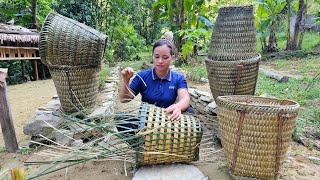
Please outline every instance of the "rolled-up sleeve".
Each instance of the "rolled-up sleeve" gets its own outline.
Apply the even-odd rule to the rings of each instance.
[[[177,89],[184,88],[189,88],[187,86],[187,82],[184,76],[182,75],[180,75],[178,82]]]
[[[135,95],[139,94],[141,91],[142,83],[138,76],[135,76],[132,80],[129,86],[129,87],[133,92]]]

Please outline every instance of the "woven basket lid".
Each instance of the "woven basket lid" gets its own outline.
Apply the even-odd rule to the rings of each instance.
[[[209,46],[208,57],[209,59],[225,61],[231,61],[250,58],[256,55],[256,32],[253,11],[253,6],[239,6],[237,7],[224,7],[220,9],[218,15],[216,23]]]
[[[103,57],[107,41],[107,36],[90,27],[71,19],[55,13],[49,13],[46,18],[40,34],[40,42],[39,47],[41,59],[42,62],[47,65],[76,66],[80,66],[84,65],[95,66],[100,65]]]

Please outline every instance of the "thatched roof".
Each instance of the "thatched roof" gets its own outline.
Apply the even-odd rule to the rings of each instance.
[[[0,23],[0,45],[3,46],[9,46],[28,47],[37,47],[39,42],[39,33],[30,31],[29,29],[20,26],[3,24]]]

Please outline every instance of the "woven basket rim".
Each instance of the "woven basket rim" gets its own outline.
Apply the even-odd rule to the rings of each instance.
[[[44,21],[45,22],[46,22],[52,18],[51,16],[56,16],[75,25],[75,26],[79,26],[81,28],[86,30],[92,34],[98,37],[102,37],[104,39],[108,39],[108,36],[100,32],[89,26],[72,19],[64,16],[55,12],[50,12],[46,17]],[[107,43],[107,40],[106,41]]]
[[[253,5],[244,5],[242,6],[226,6],[222,7],[219,9],[219,13],[221,12],[225,13],[223,12],[228,12],[236,10],[240,10],[253,11]]]
[[[230,103],[243,106],[244,107],[252,107],[271,108],[283,109],[287,108],[294,109],[298,109],[300,106],[298,102],[292,100],[286,99],[275,98],[265,97],[256,96],[246,95],[230,95],[228,96],[218,96],[217,98],[217,102],[219,105],[221,101],[223,101],[227,103]],[[261,99],[266,101],[268,102],[272,102],[279,101],[282,103],[287,103],[282,105],[278,105],[270,104],[271,105],[265,104],[261,104],[261,101],[260,103],[253,100],[258,100],[256,99]],[[238,98],[249,99],[252,101],[248,102],[241,102],[235,101],[233,100]]]
[[[217,62],[219,63],[224,62],[234,64],[238,64],[245,61],[247,62],[248,61],[259,61],[257,60],[261,59],[261,54],[256,54],[254,57],[245,59],[235,60],[214,60],[213,58],[209,58],[208,56],[206,57],[205,62],[212,63]]]

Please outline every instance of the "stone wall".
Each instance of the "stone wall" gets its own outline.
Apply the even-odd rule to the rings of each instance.
[[[194,88],[190,88],[188,89],[191,99],[191,105],[196,111],[197,116],[204,126],[206,128],[212,132],[215,136],[219,138],[220,137],[218,128],[217,111],[217,106],[210,92],[202,91]]]

